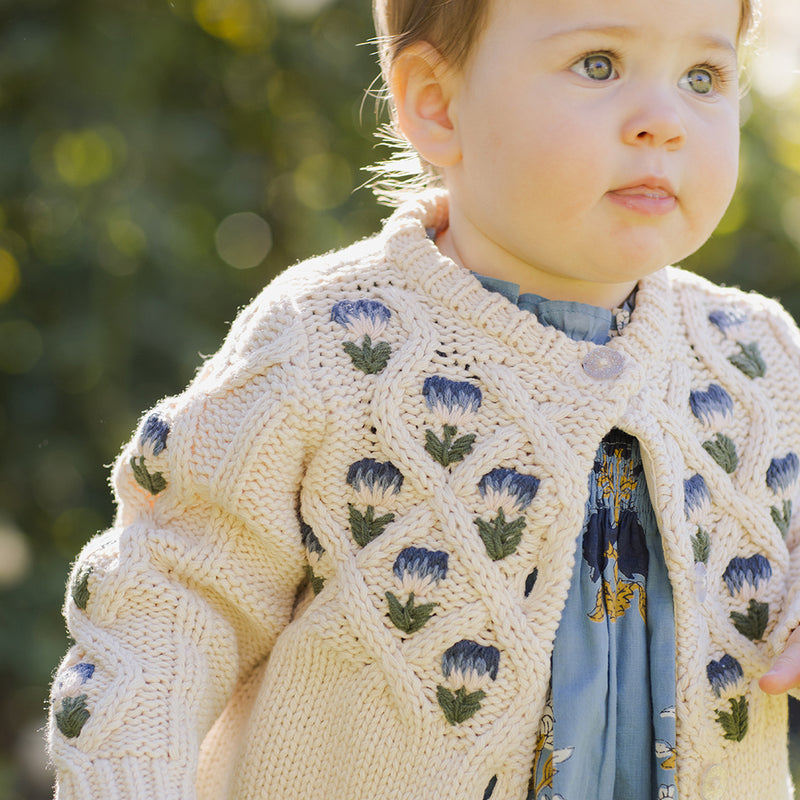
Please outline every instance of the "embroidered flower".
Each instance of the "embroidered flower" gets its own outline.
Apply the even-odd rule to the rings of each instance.
[[[729,563],[723,575],[724,580],[732,596],[741,591],[746,584],[757,590],[762,582],[766,583],[772,576],[772,568],[768,559],[760,554],[755,554],[749,558],[735,557]]]
[[[478,487],[481,497],[486,501],[488,509],[496,512],[501,509],[508,511],[514,510],[521,512],[528,508],[536,495],[541,481],[532,475],[522,474],[513,469],[497,468],[484,475],[478,483]]]
[[[496,647],[489,645],[483,645],[470,640],[461,640],[452,646],[443,654],[441,662],[442,671],[446,679],[454,686],[463,686],[469,691],[474,691],[485,685],[487,677],[494,681],[498,674],[500,654]]]
[[[730,711],[717,710],[716,715],[716,719],[724,731],[724,738],[736,742],[741,742],[745,736],[748,729],[749,715],[748,703],[745,696],[741,696],[737,698],[730,697],[728,700]]]
[[[717,384],[711,384],[707,391],[694,390],[690,394],[690,406],[693,413],[703,424],[715,430],[731,418],[733,410],[733,402],[729,393]]]
[[[315,595],[319,594],[323,589],[326,578],[315,573],[314,567],[318,565],[322,556],[324,555],[325,550],[311,527],[301,518],[300,521],[300,527],[301,539],[307,552],[308,562],[305,567],[306,577]]]
[[[380,462],[374,459],[366,458],[354,463],[349,467],[346,481],[354,490],[359,500],[365,504],[376,505],[385,503],[389,496],[399,494],[404,478],[398,469],[390,462]]]
[[[793,505],[789,495],[793,490],[800,472],[800,461],[795,453],[789,452],[785,457],[772,459],[766,475],[767,486],[782,500],[779,505],[771,507],[771,515],[774,522],[785,539],[788,534],[793,511]]]
[[[707,512],[711,501],[711,496],[704,479],[701,474],[697,474],[684,481],[685,513],[687,520],[695,524],[699,524],[699,522]]]
[[[717,327],[726,337],[746,323],[747,319],[746,315],[741,311],[733,309],[722,309],[713,311],[709,315],[709,321]]]
[[[60,698],[64,696],[74,694],[79,688],[93,677],[95,670],[95,665],[81,661],[81,663],[76,664],[60,673],[53,689],[54,696]]]
[[[471,450],[476,438],[476,434],[468,434],[455,438],[458,432],[458,425],[465,424],[471,420],[482,402],[482,394],[479,388],[472,383],[455,381],[439,376],[430,376],[423,383],[423,395],[429,408],[443,427],[441,440],[430,428],[425,433],[425,449],[436,461],[445,467],[462,460]]]
[[[800,474],[800,460],[794,452],[790,452],[782,458],[773,458],[767,471],[766,478],[766,483],[773,493],[785,499],[794,486]]]
[[[754,598],[750,598],[747,610],[743,612],[732,611],[729,616],[734,626],[739,633],[753,642],[757,642],[763,639],[769,620],[769,603],[760,602]]]
[[[414,633],[422,628],[430,618],[437,603],[433,602],[417,605],[416,601],[446,576],[448,565],[448,553],[441,551],[434,551],[421,548],[409,547],[400,552],[393,566],[393,571],[407,597],[406,603],[402,603],[392,592],[386,592],[390,621],[399,629],[408,634]]]
[[[388,524],[394,520],[394,514],[390,512],[379,517],[375,517],[375,506],[385,502],[393,495],[399,493],[403,482],[403,476],[391,462],[381,462],[367,458],[354,463],[349,467],[346,481],[354,490],[358,499],[367,506],[365,512],[359,511],[353,503],[348,503],[350,526],[354,539],[359,546],[364,546],[379,536]]]
[[[707,666],[707,678],[716,696],[720,697],[722,693],[729,689],[735,688],[744,677],[744,672],[739,662],[729,654],[725,654],[719,661],[711,660]]]
[[[506,511],[520,513],[528,507],[536,495],[540,482],[536,477],[520,473],[512,469],[497,468],[484,475],[479,482],[478,489],[488,508],[496,512],[496,517],[489,522],[481,518],[476,518],[475,522],[488,554],[492,560],[499,560],[515,552],[519,544],[526,522],[522,515],[512,520],[506,520]]]
[[[377,374],[384,369],[391,354],[391,345],[385,341],[372,342],[383,333],[392,313],[383,303],[373,300],[361,299],[356,301],[345,300],[337,302],[332,308],[331,319],[341,325],[356,337],[363,337],[360,346],[351,341],[343,342],[343,348],[350,357],[354,366],[367,374]]]
[[[482,403],[482,394],[480,388],[469,382],[455,381],[439,376],[431,376],[425,379],[423,387],[423,395],[429,408],[443,425],[456,427],[470,421]]]
[[[739,352],[733,355],[729,356],[728,360],[744,374],[751,379],[762,377],[766,374],[767,366],[760,352],[758,342],[744,343],[737,341]]]
[[[409,547],[400,552],[393,565],[393,573],[399,580],[404,591],[419,596],[424,594],[446,577],[448,566],[448,553],[441,551],[434,551],[423,548]]]
[[[482,687],[486,687],[489,679],[494,682],[498,673],[500,653],[497,648],[480,644],[470,640],[461,640],[448,649],[442,656],[441,667],[446,680],[453,686],[459,687],[454,691],[443,685],[437,686],[437,700],[448,722],[452,725],[462,723],[477,713],[486,694]]]
[[[168,438],[170,431],[170,425],[155,412],[147,417],[142,429],[139,439],[139,446],[141,450],[146,452],[149,449],[152,456],[157,457],[166,447]]]
[[[81,662],[63,671],[54,686],[53,695],[54,706],[60,700],[59,708],[54,713],[54,718],[59,731],[67,738],[77,738],[91,715],[87,705],[88,695],[84,693],[76,694],[94,676],[95,666],[89,663]]]
[[[360,299],[355,301],[343,300],[336,303],[333,307],[331,313],[331,320],[337,322],[355,336],[362,336],[367,335],[373,339],[379,337],[384,331],[391,316],[390,310],[380,301],[365,299]]]

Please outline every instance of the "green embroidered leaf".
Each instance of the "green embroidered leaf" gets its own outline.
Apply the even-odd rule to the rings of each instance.
[[[393,521],[396,516],[392,513],[388,513],[376,519],[374,515],[374,507],[369,505],[364,515],[348,502],[350,527],[354,539],[359,546],[363,547],[383,533],[386,526]]]
[[[716,433],[715,438],[704,442],[702,446],[723,470],[728,474],[732,474],[738,465],[738,456],[735,444],[730,438],[721,433]]]
[[[752,641],[758,641],[762,639],[768,623],[769,609],[768,603],[761,603],[754,599],[751,599],[746,613],[731,612],[730,616],[738,632]]]
[[[455,693],[440,684],[437,688],[437,700],[448,722],[452,725],[461,723],[473,716],[480,708],[480,701],[486,697],[485,692],[478,690],[469,694],[464,687],[460,687]]]
[[[138,463],[135,456],[131,458],[130,463],[135,479],[139,485],[151,494],[156,495],[166,488],[167,482],[164,478],[162,473],[158,472],[151,474],[148,470],[145,464],[145,457],[141,456]]]
[[[751,379],[762,377],[766,374],[767,367],[760,353],[759,344],[755,342],[746,344],[741,342],[737,342],[741,352],[729,357],[729,361]]]
[[[92,567],[88,566],[83,568],[79,571],[71,588],[71,595],[76,607],[81,610],[85,610],[90,598],[90,593],[88,587],[89,578],[92,573]]]
[[[707,564],[710,553],[710,538],[708,534],[702,527],[698,527],[696,535],[691,537],[692,544],[695,562]]]
[[[86,706],[86,702],[88,697],[85,693],[76,697],[67,697],[63,699],[60,710],[56,712],[55,717],[57,726],[63,735],[68,738],[75,738],[79,736],[85,724],[91,715]]]
[[[386,597],[389,608],[389,618],[396,627],[406,633],[411,634],[421,629],[430,618],[437,603],[429,603],[418,606],[414,604],[415,599],[412,591],[409,595],[408,601],[403,606],[393,593],[386,591]]]
[[[360,349],[354,342],[343,342],[343,348],[350,357],[354,366],[367,374],[376,374],[384,369],[391,354],[391,345],[387,342],[377,342],[373,348],[370,336],[365,334]]]
[[[428,453],[439,463],[446,466],[448,462],[446,462],[442,443],[434,433],[430,430],[426,430],[425,434],[426,438],[425,448]]]
[[[490,524],[480,518],[476,518],[475,523],[478,528],[479,534],[485,545],[487,553],[492,560],[499,560],[515,552],[521,540],[522,532],[526,525],[525,519],[520,517],[510,522],[506,521],[504,511],[501,507],[496,518]]]
[[[312,566],[306,563],[305,568],[306,577],[315,595],[319,594],[324,586],[325,582],[325,577],[315,575]]]
[[[732,741],[741,742],[746,734],[748,727],[748,704],[744,695],[737,698],[730,698],[729,701],[731,712],[720,710],[716,711],[716,719],[720,724],[725,732],[723,737]]]
[[[771,515],[774,522],[785,540],[788,534],[792,516],[792,500],[784,500],[782,510],[774,506],[771,509]]]
[[[460,461],[469,453],[476,438],[476,434],[468,434],[460,437],[454,441],[453,437],[457,434],[457,427],[449,425],[443,425],[443,437],[441,441],[431,430],[426,430],[426,442],[425,449],[436,461],[444,466]]]

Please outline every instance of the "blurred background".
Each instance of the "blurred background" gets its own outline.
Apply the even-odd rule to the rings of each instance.
[[[70,562],[87,539],[109,524],[113,513],[107,481],[109,467],[144,409],[187,384],[204,355],[215,352],[233,316],[279,271],[300,258],[336,247],[373,232],[386,212],[361,185],[368,177],[363,168],[389,155],[376,145],[374,101],[364,93],[377,77],[369,0],[0,0],[0,799],[43,800],[52,794],[40,737],[50,676],[68,645],[60,608]],[[775,295],[800,320],[800,4],[795,0],[769,0],[761,48],[750,67],[752,90],[744,101],[743,164],[740,191],[714,238],[686,265],[715,280]]]

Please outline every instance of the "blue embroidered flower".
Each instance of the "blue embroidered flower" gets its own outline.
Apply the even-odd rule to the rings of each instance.
[[[366,458],[354,463],[349,467],[346,481],[353,488],[360,500],[366,504],[376,505],[386,501],[389,496],[398,494],[402,486],[404,477],[392,462],[380,462],[374,459]]]
[[[461,640],[446,650],[442,657],[441,663],[442,671],[446,679],[454,686],[463,686],[469,691],[473,691],[485,685],[487,675],[493,682],[498,675],[500,653],[496,647],[489,645],[483,645],[470,640]]]
[[[688,521],[698,524],[707,511],[711,500],[711,496],[704,479],[701,474],[697,474],[684,481],[685,513]]]
[[[478,487],[481,497],[485,499],[489,508],[496,511],[502,508],[508,511],[514,509],[519,512],[524,511],[531,503],[535,497],[541,481],[534,476],[520,473],[513,469],[503,468],[496,468],[483,476],[479,482]]]
[[[391,311],[380,301],[365,299],[360,299],[355,301],[345,300],[339,301],[332,307],[331,320],[336,322],[345,328],[355,336],[369,335],[373,340],[382,334],[391,316]]]
[[[447,573],[449,556],[445,551],[434,551],[423,548],[409,547],[401,551],[395,561],[393,567],[394,575],[399,579],[404,590],[417,596],[422,595],[434,585],[444,579]]]
[[[167,441],[170,431],[170,425],[156,413],[149,415],[144,424],[142,430],[139,440],[139,445],[142,450],[150,447],[153,456],[158,456],[166,447]]]
[[[95,671],[95,666],[89,663],[81,662],[63,671],[59,676],[54,688],[54,696],[61,697],[75,693],[80,687],[92,678]]]
[[[362,337],[361,345],[349,341],[343,342],[343,349],[349,355],[354,366],[366,374],[377,374],[385,368],[391,354],[391,345],[386,341],[372,342],[383,333],[391,316],[390,310],[382,303],[375,300],[361,299],[356,301],[345,300],[337,302],[333,307],[331,313],[331,320],[338,323],[356,337]]]
[[[431,376],[425,379],[423,387],[423,395],[429,408],[433,411],[439,421],[444,425],[457,426],[470,420],[482,403],[482,394],[480,388],[469,382],[455,381],[439,376]]]
[[[777,495],[784,497],[793,489],[800,473],[800,460],[794,452],[789,452],[784,458],[773,458],[769,466],[766,476],[766,482],[769,488]]]
[[[747,321],[747,317],[743,312],[732,309],[721,309],[713,311],[709,314],[709,321],[713,324],[727,337],[729,333],[742,325]]]
[[[747,585],[757,590],[762,583],[768,582],[772,575],[772,568],[768,559],[759,553],[748,558],[736,557],[731,560],[723,574],[723,578],[731,595],[742,591],[743,587]]]
[[[471,450],[476,438],[476,434],[468,434],[455,438],[458,432],[458,426],[470,421],[482,403],[482,394],[479,388],[472,383],[455,381],[439,376],[430,376],[424,381],[423,395],[429,408],[435,415],[443,427],[441,440],[431,429],[426,430],[426,438],[425,449],[436,461],[445,467],[462,460]]]
[[[91,715],[88,709],[88,697],[87,693],[75,694],[94,676],[95,666],[89,663],[81,662],[63,671],[54,687],[53,696],[53,705],[60,701],[60,705],[54,713],[56,725],[61,733],[67,738],[77,738]]]
[[[744,673],[740,664],[736,659],[726,653],[719,661],[711,660],[707,666],[707,677],[716,696],[719,697],[726,689],[733,688],[744,678]]]
[[[717,384],[711,384],[707,391],[695,390],[690,393],[690,406],[693,413],[703,424],[714,430],[719,430],[723,424],[731,418],[733,410],[733,400],[727,391]]]
[[[474,715],[481,707],[481,702],[486,695],[483,687],[487,686],[488,680],[495,681],[499,666],[499,650],[492,646],[486,646],[470,640],[461,640],[448,649],[443,655],[441,665],[443,674],[451,686],[459,687],[454,691],[445,685],[437,685],[437,700],[448,722],[452,725],[460,724]]]
[[[394,593],[387,591],[385,595],[387,600],[390,620],[397,628],[407,634],[413,634],[424,626],[433,614],[436,602],[417,604],[417,600],[446,576],[448,565],[448,553],[441,551],[434,551],[421,548],[409,547],[400,552],[393,565],[393,571],[407,596],[404,604]]]

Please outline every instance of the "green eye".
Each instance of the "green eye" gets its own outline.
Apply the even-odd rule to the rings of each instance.
[[[692,91],[698,94],[709,94],[714,88],[714,78],[710,71],[704,69],[696,68],[689,71],[685,77],[685,82]]]
[[[594,54],[585,58],[581,65],[582,72],[591,79],[597,81],[606,81],[615,76],[614,67],[611,60],[608,56],[600,54]]]

